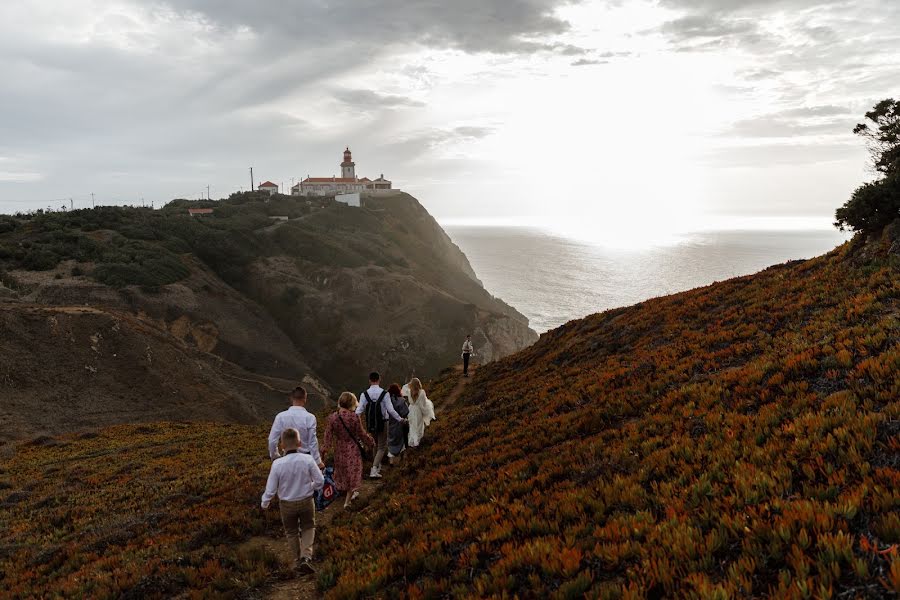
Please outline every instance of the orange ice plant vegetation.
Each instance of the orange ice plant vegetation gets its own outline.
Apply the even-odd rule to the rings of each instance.
[[[100,432],[58,438],[40,438],[22,446],[0,471],[0,597],[166,598],[182,593],[187,597],[236,597],[281,574],[275,556],[260,550],[242,550],[237,542],[255,533],[278,532],[277,511],[264,514],[257,509],[269,462],[265,454],[265,430],[255,427],[214,424],[165,423],[114,427]]]
[[[850,245],[818,259],[773,267],[763,272],[575,321],[545,334],[532,348],[481,369],[455,410],[441,416],[429,431],[430,445],[382,483],[387,493],[323,537],[320,551],[330,558],[320,571],[320,585],[329,598],[398,597],[642,598],[647,597],[739,598],[747,597],[818,598],[891,595],[899,590],[900,426],[900,272],[896,258],[863,265],[849,258]]]

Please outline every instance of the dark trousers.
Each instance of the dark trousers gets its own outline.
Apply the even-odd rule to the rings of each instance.
[[[469,364],[470,360],[470,353],[464,353],[463,356],[463,360],[464,364],[463,367],[464,375],[468,375]]]

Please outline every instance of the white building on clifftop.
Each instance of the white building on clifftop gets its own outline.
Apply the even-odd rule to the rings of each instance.
[[[341,177],[308,177],[291,187],[291,194],[295,196],[325,196],[372,191],[392,190],[392,182],[384,178],[383,173],[378,179],[372,180],[366,177],[358,178],[355,173],[355,164],[352,160],[352,153],[347,146],[343,154],[343,160],[340,164],[341,172]]]

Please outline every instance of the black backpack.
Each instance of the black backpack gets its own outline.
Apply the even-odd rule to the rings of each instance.
[[[373,401],[366,390],[363,394],[367,401],[365,409],[365,418],[367,431],[372,434],[377,434],[383,431],[385,426],[383,414],[381,408],[381,403],[387,394],[387,390],[383,390],[379,396],[377,401]]]

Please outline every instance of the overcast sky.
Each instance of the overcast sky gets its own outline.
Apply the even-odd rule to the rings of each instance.
[[[385,176],[412,193],[440,218],[570,219],[594,229],[615,221],[653,218],[662,224],[737,216],[799,216],[826,222],[856,185],[868,177],[864,148],[850,130],[877,99],[900,95],[900,3],[895,0],[661,0],[655,1],[445,0],[318,0],[20,0],[0,3],[0,212],[26,210],[69,202],[89,207],[93,191],[98,203],[162,203],[174,197],[198,197],[210,185],[213,198],[250,186],[248,168],[253,165],[257,183],[267,179],[290,186],[291,178],[337,175],[344,145],[353,149],[358,175]]]

